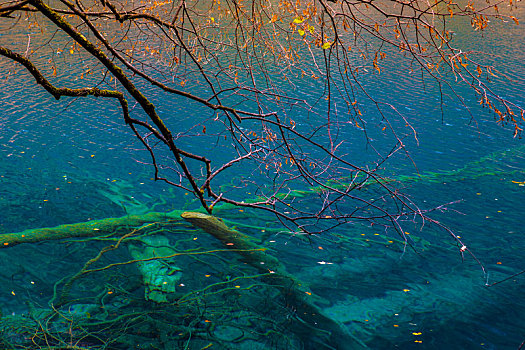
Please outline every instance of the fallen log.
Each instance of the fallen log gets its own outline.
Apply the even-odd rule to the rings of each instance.
[[[136,227],[146,223],[159,222],[170,220],[180,220],[181,211],[176,210],[167,213],[157,212],[153,212],[141,215],[130,215],[118,218],[108,218],[79,223],[59,225],[55,227],[30,229],[21,232],[4,234],[0,234],[0,248],[6,248],[25,243],[33,243],[51,240],[58,240],[81,237],[91,237],[114,233],[120,230],[126,230],[128,233],[130,227]]]
[[[316,297],[308,290],[307,285],[286,271],[285,267],[274,257],[263,250],[261,246],[253,242],[249,236],[230,228],[221,220],[213,216],[196,212],[185,212],[180,215],[189,222],[215,237],[229,248],[233,249],[244,258],[246,262],[261,272],[266,273],[264,282],[277,287],[285,298],[288,307],[293,310],[297,318],[296,333],[312,342],[316,343],[315,349],[355,349],[368,348],[365,344],[350,333],[344,325],[325,315],[323,311],[314,304]]]
[[[218,239],[229,248],[233,248],[239,254],[251,265],[261,272],[265,273],[264,282],[279,289],[285,298],[287,306],[291,309],[295,319],[294,332],[303,338],[314,344],[316,349],[353,349],[366,348],[365,344],[355,337],[340,323],[326,316],[321,309],[313,303],[321,299],[312,294],[307,285],[288,272],[278,259],[269,254],[249,236],[230,228],[219,219],[210,215],[194,212],[184,212],[175,210],[167,213],[153,212],[141,215],[130,215],[118,218],[109,218],[79,223],[60,225],[55,227],[30,229],[21,232],[4,234],[0,235],[0,248],[6,248],[20,244],[85,237],[92,237],[112,234],[119,235],[127,233],[132,229],[147,223],[158,222],[164,222],[170,220],[178,221],[181,217]]]

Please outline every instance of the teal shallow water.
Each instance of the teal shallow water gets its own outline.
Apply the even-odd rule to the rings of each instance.
[[[522,209],[525,198],[525,153],[523,140],[511,138],[511,132],[496,126],[487,110],[472,108],[477,123],[452,99],[447,99],[443,121],[435,89],[422,90],[419,83],[386,69],[382,81],[367,82],[381,99],[395,100],[418,131],[420,145],[408,140],[410,153],[420,173],[433,172],[442,174],[407,182],[406,192],[425,209],[460,200],[432,216],[457,232],[487,268],[487,276],[468,255],[464,261],[444,232],[429,226],[406,224],[418,252],[404,251],[395,234],[356,224],[337,235],[303,240],[280,231],[266,215],[228,210],[219,213],[237,224],[241,231],[261,238],[292,274],[309,283],[312,293],[324,298],[323,310],[374,349],[516,349],[525,338],[524,275],[489,288],[484,284],[496,282],[524,269],[525,245]],[[1,74],[0,96],[0,234],[143,212],[152,208],[159,211],[194,207],[183,193],[152,182],[150,169],[139,162],[146,156],[129,130],[124,126],[115,105],[95,99],[56,102],[29,82],[28,76],[22,73],[7,83]],[[205,341],[188,342],[187,328],[223,338],[223,348],[308,348],[307,341],[295,336],[293,323],[301,318],[285,307],[286,301],[254,277],[256,271],[241,263],[234,253],[208,254],[200,258],[183,257],[175,263],[183,270],[178,290],[189,302],[164,307],[145,302],[142,282],[135,266],[124,266],[108,274],[85,277],[71,292],[75,299],[66,315],[53,325],[56,334],[67,334],[67,327],[75,329],[71,337],[86,347],[101,348],[99,339],[110,339],[102,324],[91,328],[89,337],[73,326],[73,316],[98,322],[122,314],[143,313],[149,316],[125,321],[111,329],[112,334],[126,334],[137,348],[179,348],[187,344],[196,349],[208,345]],[[27,315],[33,309],[45,309],[53,295],[55,283],[81,269],[83,264],[109,243],[79,241],[20,246],[1,251],[0,306],[3,316]],[[495,61],[506,65],[514,80],[513,86],[500,86],[516,104],[525,104],[525,73],[523,65],[524,36],[516,29],[506,32],[494,51],[501,50]],[[185,224],[151,229],[151,234],[168,232],[169,243],[180,249],[222,249],[221,245]],[[187,125],[201,110],[175,100],[158,102],[166,120]],[[413,175],[416,169],[402,156],[391,159],[388,170],[397,175]],[[362,142],[363,136],[354,130],[342,135],[349,150]],[[104,264],[127,261],[130,253],[124,248],[105,257]],[[25,342],[15,328],[2,328],[3,336],[13,344]],[[315,96],[317,86],[313,84],[304,89],[306,96]],[[106,348],[126,349],[124,341],[116,341]],[[107,300],[103,313],[95,300]],[[380,134],[372,136],[379,145],[383,140]],[[190,293],[201,290],[202,300]],[[37,327],[26,319],[25,328]],[[459,89],[468,100],[470,92]],[[363,148],[362,160],[369,157]],[[466,166],[465,172],[452,172]],[[110,290],[108,297],[97,298]],[[192,148],[204,148],[197,143]]]

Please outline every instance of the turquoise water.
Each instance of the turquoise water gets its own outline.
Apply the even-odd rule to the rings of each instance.
[[[443,116],[435,86],[397,72],[393,63],[380,75],[363,75],[364,82],[375,98],[395,104],[417,129],[419,145],[410,136],[406,140],[413,163],[400,154],[389,161],[386,172],[396,175],[433,174],[401,183],[406,193],[424,209],[457,201],[431,216],[448,226],[464,241],[482,263],[487,273],[469,256],[463,257],[446,233],[430,225],[405,222],[416,251],[406,249],[395,234],[357,223],[328,235],[306,239],[288,233],[266,214],[225,208],[216,212],[229,224],[254,237],[298,279],[307,283],[321,310],[372,349],[517,349],[525,339],[524,274],[487,288],[524,269],[523,206],[525,194],[525,146],[522,139],[512,138],[512,130],[496,125],[490,112],[477,106],[471,92],[459,86],[458,91],[472,106],[470,115],[452,96],[446,96]],[[130,263],[70,279],[104,248],[118,240],[109,234],[99,239],[76,239],[21,245],[0,250],[0,307],[2,315],[0,345],[6,348],[43,348],[64,343],[91,349],[201,349],[207,347],[229,349],[301,349],[338,348],[310,330],[295,306],[237,254],[223,251],[224,245],[183,221],[144,227],[90,267],[97,268],[138,258],[144,245],[157,245],[164,255],[191,251],[201,255],[182,254],[150,269],[160,269],[177,283],[166,304],[147,300],[140,264]],[[116,104],[99,99],[67,99],[57,102],[34,84],[22,69],[8,76],[5,59],[0,70],[0,234],[155,211],[198,208],[186,193],[152,181],[152,171],[145,163],[148,155],[124,124]],[[521,27],[498,28],[498,34],[485,33],[486,45],[465,29],[458,34],[457,42],[469,48],[488,49],[496,63],[506,68],[512,83],[498,83],[496,88],[520,106],[525,106],[525,36]],[[213,116],[187,101],[168,100],[151,89],[147,93],[157,104],[159,112],[173,130],[185,130],[202,114],[201,124]],[[339,136],[362,163],[373,158],[360,130],[344,128]],[[192,149],[219,156],[229,148],[207,148],[209,139],[182,137],[178,140]],[[305,82],[296,89],[306,99],[315,99],[323,85]],[[253,173],[246,167],[222,181],[233,183]],[[370,125],[380,121],[372,106],[363,106]],[[0,39],[8,45],[26,37],[3,33]],[[369,134],[375,147],[385,147],[386,136]]]

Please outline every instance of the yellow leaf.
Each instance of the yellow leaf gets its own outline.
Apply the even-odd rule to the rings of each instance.
[[[323,49],[329,49],[331,47],[332,43],[328,42],[325,42],[322,46]]]
[[[513,16],[510,16],[510,18],[517,24],[515,25],[519,25],[519,22],[517,18]]]
[[[301,16],[297,17],[293,20],[293,23],[295,23],[299,24],[303,22],[304,22],[304,18]]]
[[[478,76],[479,78],[482,74],[482,70],[479,65],[478,67],[477,65],[477,70]]]
[[[308,29],[312,35],[314,33],[315,29],[313,26],[309,25],[308,28]]]
[[[273,14],[271,19],[270,22],[271,23],[273,23],[277,21],[278,19],[278,18],[277,14]]]
[[[301,29],[298,29],[298,32],[302,37],[305,33],[305,31]]]

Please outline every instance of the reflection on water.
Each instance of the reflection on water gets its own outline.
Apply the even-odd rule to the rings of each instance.
[[[442,116],[436,88],[400,74],[392,66],[381,74],[381,80],[366,81],[377,98],[393,101],[418,131],[419,146],[408,139],[410,155],[421,175],[403,183],[411,197],[427,209],[458,200],[446,210],[435,212],[434,218],[452,228],[483,263],[489,274],[484,275],[479,265],[468,256],[463,260],[455,246],[436,228],[407,223],[415,250],[403,246],[397,236],[357,224],[334,236],[307,238],[281,231],[271,217],[227,208],[217,212],[240,230],[251,235],[285,265],[288,271],[307,284],[325,314],[342,323],[356,337],[374,349],[411,348],[440,349],[513,349],[525,339],[523,288],[525,277],[521,275],[489,288],[484,286],[523,270],[525,246],[521,208],[525,197],[525,151],[522,139],[512,139],[509,131],[494,125],[491,114],[473,104],[470,115],[450,95]],[[203,255],[180,255],[171,267],[172,274],[182,272],[171,301],[163,306],[145,300],[143,283],[163,283],[144,277],[133,263],[74,277],[100,250],[119,241],[109,232],[100,241],[72,240],[14,247],[0,251],[0,308],[2,317],[0,343],[4,348],[32,348],[26,334],[38,334],[33,343],[44,349],[45,341],[87,348],[146,349],[206,348],[210,344],[223,349],[307,348],[301,316],[289,308],[286,294],[269,286],[234,252],[217,252],[223,245],[183,222],[145,227],[87,268],[96,268],[133,259],[128,247],[139,247],[160,234],[174,252],[193,251]],[[149,207],[159,211],[196,207],[187,201],[185,194],[150,182],[151,171],[141,163],[146,155],[123,123],[117,107],[109,102],[91,99],[55,101],[30,83],[27,73],[9,74],[9,84],[5,83],[6,71],[0,67],[0,160],[0,233],[10,233],[27,229],[144,213]],[[514,84],[501,87],[509,99],[525,105],[524,37],[520,26],[484,36],[488,43],[499,37],[492,59],[507,67]],[[413,175],[416,169],[401,155],[389,163],[389,170],[396,175]],[[159,101],[159,110],[187,111],[188,106],[176,101]],[[340,135],[350,151],[363,140],[353,131]],[[68,309],[54,314],[49,302],[59,306],[64,295],[71,298]],[[457,34],[458,41],[476,48],[479,44],[465,31]],[[47,312],[47,335],[34,320]],[[10,37],[3,31],[1,39],[22,44],[22,38]],[[322,336],[312,336],[313,348],[320,348]],[[467,101],[473,98],[467,90],[458,89]],[[378,145],[384,140],[380,134],[371,136]],[[302,90],[307,94],[319,86],[311,85]]]

